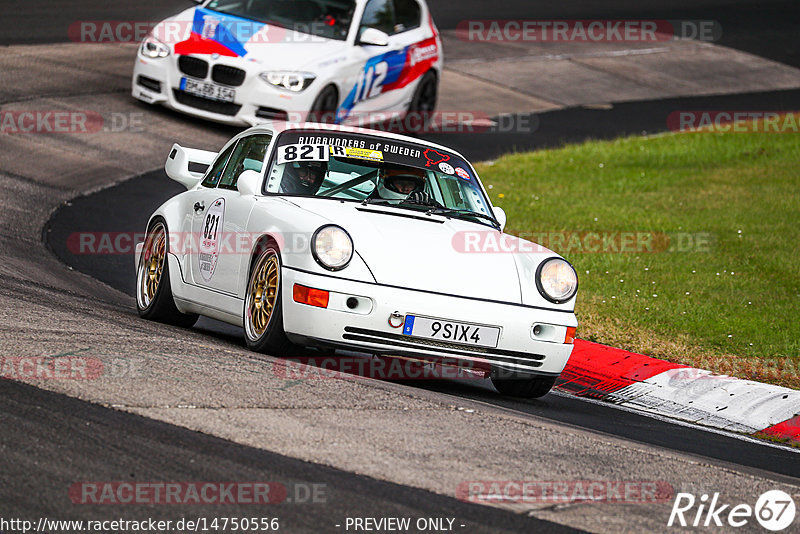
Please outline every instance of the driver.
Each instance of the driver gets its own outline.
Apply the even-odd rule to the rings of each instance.
[[[378,181],[376,190],[380,198],[390,200],[414,201],[416,197],[427,196],[424,190],[426,181],[424,170],[409,167],[391,166],[387,166],[382,169],[380,177]]]
[[[314,196],[320,188],[327,172],[327,163],[323,161],[310,161],[308,162],[301,162],[287,163],[284,177],[281,183],[279,192],[297,195],[310,196]]]

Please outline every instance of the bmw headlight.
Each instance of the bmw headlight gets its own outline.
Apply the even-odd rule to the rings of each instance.
[[[314,259],[324,268],[333,271],[340,270],[347,266],[352,257],[354,249],[352,240],[347,232],[340,227],[332,225],[328,225],[320,228],[312,235],[311,248]]]
[[[259,75],[261,79],[270,84],[294,92],[300,92],[307,88],[315,79],[315,75],[307,72],[270,71],[263,72]]]
[[[568,301],[575,295],[578,285],[577,275],[573,267],[565,260],[561,258],[549,258],[541,263],[537,270],[535,278],[537,288],[544,298],[554,303],[559,304]]]
[[[168,56],[171,51],[167,45],[151,35],[146,37],[142,43],[140,49],[141,53],[146,57],[153,58],[162,58]]]

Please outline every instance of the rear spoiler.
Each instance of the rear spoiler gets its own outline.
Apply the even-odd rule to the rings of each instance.
[[[171,149],[165,165],[165,171],[170,178],[184,185],[187,189],[191,189],[197,185],[203,177],[207,169],[215,159],[218,153],[197,149],[180,147],[176,142]]]

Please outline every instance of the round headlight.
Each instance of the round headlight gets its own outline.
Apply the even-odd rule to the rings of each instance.
[[[314,258],[323,268],[334,271],[342,269],[347,266],[353,255],[353,241],[345,230],[337,226],[330,225],[319,228],[314,234],[312,238],[311,248]]]
[[[537,269],[536,278],[536,282],[537,288],[544,298],[552,302],[558,304],[568,301],[574,296],[577,290],[578,282],[577,275],[573,267],[565,260],[561,258],[549,258],[541,263]]]

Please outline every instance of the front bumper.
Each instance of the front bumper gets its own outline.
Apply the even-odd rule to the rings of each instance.
[[[171,109],[190,115],[221,123],[240,126],[250,126],[274,120],[304,121],[321,85],[318,80],[303,92],[291,93],[274,87],[260,79],[257,72],[247,69],[248,65],[225,58],[216,62],[208,57],[202,56],[211,66],[218,64],[234,67],[246,71],[244,83],[230,87],[236,91],[234,101],[229,103],[198,97],[180,90],[181,79],[188,76],[179,70],[177,57],[174,53],[164,58],[150,59],[137,54],[132,80],[132,96],[146,103],[163,105]],[[223,85],[211,79],[212,68],[205,78],[191,77],[196,80]]]
[[[528,374],[553,376],[562,373],[574,345],[563,343],[567,327],[578,326],[574,313],[540,309],[412,290],[347,280],[309,273],[284,266],[281,285],[284,328],[290,338],[305,344],[353,349],[378,354],[434,358],[442,356],[464,360],[481,369],[493,368]],[[496,349],[485,347],[405,336],[401,328],[389,326],[389,316],[395,312],[433,317],[467,323],[494,325],[502,328]],[[297,284],[333,292],[328,309],[294,302],[293,286]],[[340,304],[349,296],[357,297],[361,303],[354,311]],[[535,324],[548,325],[541,339],[535,339],[532,331]]]

